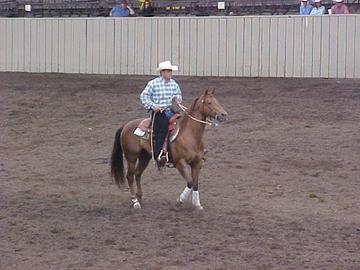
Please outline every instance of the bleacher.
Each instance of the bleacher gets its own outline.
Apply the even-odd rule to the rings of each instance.
[[[225,1],[225,9],[221,10],[218,9],[218,2],[222,1],[203,1],[159,0],[155,2],[157,13],[163,15],[191,15],[200,16],[223,15],[263,15],[267,14],[272,15],[298,14],[300,4],[299,0],[235,0]],[[344,0],[352,13],[360,13],[360,0]],[[332,0],[323,0],[322,3],[328,8],[330,8],[332,4]]]
[[[290,14],[297,14],[299,9],[299,0],[235,0],[225,1],[224,9],[218,9],[218,1],[208,0],[201,1],[183,0],[153,0],[153,4],[156,16],[195,16],[230,15],[258,15],[269,14],[273,15]],[[115,4],[115,0],[0,0],[0,16],[7,17],[84,17],[108,16],[110,9]],[[360,13],[360,0],[345,0],[349,7],[351,13]],[[129,0],[132,6],[137,12],[139,7],[137,0]],[[328,8],[332,5],[332,0],[324,0],[323,4]],[[31,5],[31,11],[25,11],[25,5]]]

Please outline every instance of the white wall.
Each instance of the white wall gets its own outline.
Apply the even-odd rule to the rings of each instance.
[[[180,66],[179,75],[208,76],[286,77],[360,78],[360,15],[334,16],[325,16],[320,17],[298,16],[215,17],[104,18],[0,18],[0,71],[86,73],[121,74],[156,74],[155,69],[159,61],[167,59]]]

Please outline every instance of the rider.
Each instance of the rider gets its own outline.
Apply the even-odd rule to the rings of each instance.
[[[154,156],[156,159],[158,166],[161,167],[165,165],[167,159],[162,150],[167,133],[169,119],[174,115],[174,111],[170,107],[174,102],[181,103],[182,99],[182,94],[178,83],[172,79],[172,70],[178,70],[178,66],[172,65],[170,61],[165,61],[158,64],[156,71],[160,71],[160,76],[154,79],[149,81],[140,96],[140,100],[145,108],[152,111],[153,127],[155,135],[155,139]]]

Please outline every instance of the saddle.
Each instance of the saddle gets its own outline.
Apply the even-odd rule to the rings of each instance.
[[[152,126],[151,119],[152,118],[146,118],[141,121],[137,127],[134,132],[135,135],[142,138],[142,139],[149,140]],[[179,127],[178,123],[180,118],[181,118],[181,114],[177,112],[170,118],[168,126],[168,139],[170,143],[174,141],[176,138],[179,132]]]

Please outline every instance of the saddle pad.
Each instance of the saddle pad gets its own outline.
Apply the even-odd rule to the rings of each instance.
[[[146,118],[140,122],[137,128],[135,129],[134,134],[135,135],[144,139],[148,139],[151,129],[150,124],[151,126],[151,120],[150,118]],[[178,120],[181,116],[180,114],[176,113],[169,121],[168,132],[169,130],[169,136],[170,142],[173,142],[177,136],[179,132],[179,127],[177,124]]]
[[[135,128],[134,135],[135,135],[144,139],[148,139],[149,136],[148,135],[150,132],[151,131],[150,126],[150,118],[145,118],[147,119],[142,120],[136,129]]]

